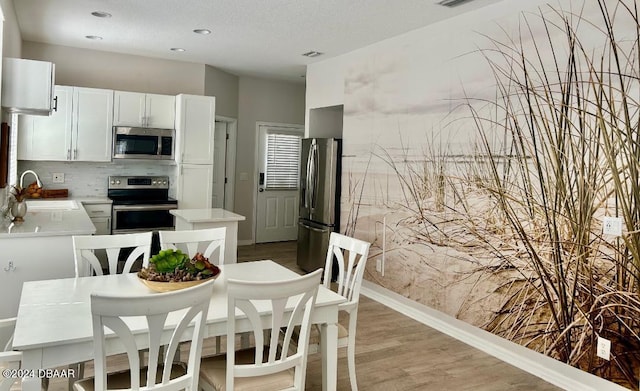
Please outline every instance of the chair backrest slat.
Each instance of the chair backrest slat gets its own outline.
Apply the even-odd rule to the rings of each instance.
[[[4,352],[0,352],[0,368],[5,369],[12,370],[16,370],[20,368],[22,359],[22,352],[14,351],[8,351]],[[17,377],[10,377],[0,376],[0,391],[9,391],[13,385],[18,379]]]
[[[14,334],[16,321],[17,318],[13,317],[13,318],[0,319],[0,348],[4,351],[8,351],[12,350],[13,334]]]
[[[149,261],[151,249],[152,232],[145,232],[141,233],[136,233],[109,235],[79,235],[73,236],[73,243],[76,277],[83,277],[95,275],[103,275],[102,265],[95,254],[95,250],[105,250],[107,257],[109,274],[117,274],[118,260],[123,249],[132,249],[132,251],[127,257],[123,268],[122,273],[129,273],[134,264],[137,259],[142,258],[142,266],[147,268]]]
[[[93,323],[95,360],[95,391],[107,390],[106,370],[105,327],[113,331],[125,348],[130,368],[131,389],[140,389],[140,367],[139,350],[149,347],[149,356],[146,387],[152,390],[171,390],[184,389],[197,390],[197,385],[204,330],[214,279],[196,286],[172,292],[138,296],[104,295],[97,293],[91,295],[91,307]],[[190,351],[186,374],[170,380],[174,356],[179,346],[179,341],[190,340]],[[143,346],[139,346],[127,320],[132,321],[133,317],[143,317],[146,321],[149,331],[148,343]],[[163,359],[161,381],[156,383],[160,345],[166,344],[166,334],[170,334],[168,348]]]
[[[294,368],[295,374],[294,388],[300,390],[304,389],[308,345],[312,313],[320,283],[322,268],[312,273],[294,279],[274,282],[263,282],[232,280],[227,280],[228,294],[228,318],[233,319],[236,315],[236,310],[240,310],[248,319],[252,327],[255,340],[255,355],[253,364],[235,364],[235,322],[227,322],[227,356],[226,389],[230,390],[234,389],[235,378],[261,376],[279,372]],[[301,325],[296,351],[292,352],[290,343],[296,325]],[[265,310],[271,313],[270,321],[266,325],[261,319],[261,315]],[[268,343],[263,338],[265,330],[271,331]],[[284,330],[284,341],[280,341],[280,334]]]
[[[370,243],[344,235],[332,231],[330,236],[324,271],[324,278],[323,283],[325,287],[330,288],[331,284],[332,268],[338,266],[337,279],[337,288],[336,292],[344,297],[348,300],[347,304],[357,303],[359,299],[359,295],[370,246]],[[337,265],[334,265],[334,257],[337,261]],[[345,254],[349,255],[345,260]]]
[[[188,254],[191,259],[198,252],[202,253],[204,257],[209,258],[209,262],[216,265],[224,264],[225,241],[226,237],[226,227],[220,227],[218,228],[213,228],[194,230],[164,231],[159,231],[159,236],[161,249],[180,249]]]

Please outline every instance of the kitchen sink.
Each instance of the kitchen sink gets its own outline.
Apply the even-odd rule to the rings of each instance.
[[[74,200],[27,200],[27,211],[46,210],[72,210],[79,209],[80,206],[78,202]]]

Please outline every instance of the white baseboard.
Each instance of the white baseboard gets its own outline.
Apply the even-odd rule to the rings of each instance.
[[[413,319],[512,365],[540,378],[565,390],[596,391],[609,391],[627,390],[626,388],[556,360],[552,358],[512,342],[426,306],[418,303],[369,281],[364,280],[361,290],[362,294],[376,301]]]
[[[250,239],[246,240],[238,240],[237,244],[238,246],[242,246],[253,245],[254,243],[254,241]]]

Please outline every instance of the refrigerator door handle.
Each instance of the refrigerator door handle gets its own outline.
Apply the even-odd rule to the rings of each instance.
[[[313,159],[312,160],[313,151],[313,144],[312,144],[309,151],[307,158],[306,172],[304,194],[304,206],[306,209],[310,209],[309,195],[312,191],[311,186],[312,165]]]
[[[318,155],[318,148],[316,143],[313,143],[312,146],[312,190],[310,196],[311,200],[310,201],[311,211],[315,210],[317,199],[318,175],[319,158]]]
[[[303,223],[304,222],[298,222],[299,226],[300,226],[313,231],[316,232],[322,233],[331,232],[330,229],[323,229],[312,227]]]

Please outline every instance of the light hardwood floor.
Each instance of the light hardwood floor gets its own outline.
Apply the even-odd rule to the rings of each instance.
[[[356,361],[358,386],[361,391],[444,390],[500,391],[505,390],[560,390],[557,387],[407,317],[375,301],[361,295],[356,342]],[[238,249],[238,262],[265,259],[271,259],[297,272],[303,272],[296,266],[296,246],[294,242],[277,243],[243,246]],[[309,357],[306,390],[322,390],[321,377],[322,367],[319,353]],[[339,349],[338,376],[338,390],[350,390],[346,356],[346,349]],[[51,379],[49,391],[67,391],[66,379]],[[116,357],[109,361],[109,371],[127,367],[123,357]],[[212,341],[206,341],[204,354],[211,352]],[[92,374],[91,364],[87,364],[87,376]]]
[[[363,391],[439,390],[469,390],[480,391],[525,390],[559,390],[561,389],[534,376],[422,324],[366,297],[361,295],[358,313],[358,322],[356,338],[356,370],[359,389]],[[238,258],[239,262],[262,259],[271,259],[297,272],[302,273],[296,264],[296,242],[282,242],[239,247]],[[306,390],[321,390],[321,362],[319,354],[310,356],[307,372]],[[350,390],[346,353],[346,349],[339,349],[338,376],[338,390]]]

